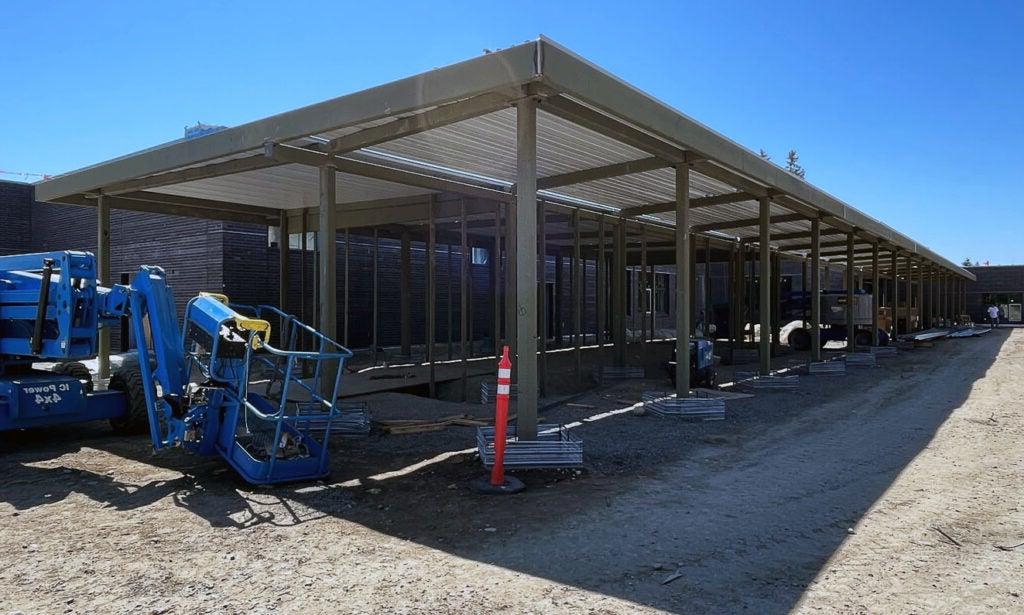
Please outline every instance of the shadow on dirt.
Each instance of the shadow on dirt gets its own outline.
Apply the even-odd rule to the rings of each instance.
[[[587,447],[587,470],[521,473],[528,491],[512,498],[490,498],[469,493],[466,483],[484,472],[472,454],[443,455],[472,445],[472,430],[466,429],[404,437],[339,440],[333,447],[331,484],[298,484],[258,490],[242,483],[217,459],[201,459],[173,450],[153,456],[145,439],[109,438],[102,427],[4,436],[0,499],[20,511],[47,505],[77,493],[119,510],[139,509],[167,497],[214,526],[242,530],[260,525],[287,526],[332,516],[459,556],[672,612],[789,612],[856,523],[930,440],[988,369],[1011,332],[998,331],[977,339],[948,341],[883,362],[882,367],[834,379],[805,378],[799,391],[731,402],[725,423],[673,424],[662,419],[621,414],[580,427]],[[174,478],[127,484],[104,475],[45,462],[87,447],[181,474]],[[563,423],[576,418],[564,412],[548,417]],[[676,570],[682,575],[667,585],[662,583]]]

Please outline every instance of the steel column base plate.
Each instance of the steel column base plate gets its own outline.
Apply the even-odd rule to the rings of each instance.
[[[490,483],[490,473],[475,479],[470,482],[470,487],[474,492],[487,495],[508,495],[517,493],[522,491],[526,488],[523,482],[514,477],[510,476],[506,476],[503,484],[495,486]]]

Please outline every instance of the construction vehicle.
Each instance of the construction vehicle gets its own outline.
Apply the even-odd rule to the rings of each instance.
[[[832,341],[847,341],[849,337],[847,318],[847,305],[848,299],[846,291],[822,291],[820,299],[820,319],[822,326],[820,333],[820,342],[822,346]],[[860,346],[871,346],[873,342],[871,333],[873,301],[872,295],[862,290],[856,290],[853,296],[854,326],[854,343]],[[788,343],[795,350],[809,350],[811,346],[811,331],[806,328],[797,328],[789,333]],[[889,324],[888,310],[882,308],[879,312],[878,322],[879,326],[878,336],[880,346],[888,345],[889,337],[887,331]]]
[[[319,478],[327,474],[327,447],[344,363],[352,352],[271,305],[248,308],[229,305],[226,296],[205,293],[187,302],[183,326],[178,323],[176,307],[162,268],[143,265],[128,284],[104,288],[97,285],[95,257],[86,252],[54,252],[0,257],[0,431],[106,419],[122,434],[148,430],[155,449],[182,447],[202,455],[220,455],[249,483],[262,484]],[[93,391],[91,374],[80,361],[97,356],[98,329],[129,317],[139,357],[111,376],[108,391]],[[280,349],[271,345],[271,325],[264,315],[280,323]],[[32,364],[58,360],[57,366],[47,371]]]
[[[714,344],[708,339],[694,339],[689,342],[690,366],[690,384],[694,387],[716,388],[717,383],[717,372],[714,361]],[[677,350],[674,346],[671,359],[665,366],[674,387],[676,382]]]

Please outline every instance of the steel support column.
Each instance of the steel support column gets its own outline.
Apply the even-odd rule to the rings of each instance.
[[[469,277],[471,262],[467,234],[466,208],[464,199],[460,199],[460,328],[461,342],[460,346],[461,364],[461,377],[462,401],[466,402],[468,398],[467,382],[468,374],[469,332],[469,300],[470,296]]]
[[[317,237],[319,261],[318,265],[319,293],[318,297],[319,329],[324,336],[333,340],[337,340],[336,288],[336,170],[330,166],[319,167],[319,189],[318,232]],[[320,395],[333,395],[333,383],[330,378],[322,378]],[[324,364],[325,373],[330,374],[337,368],[333,365]]]
[[[898,319],[899,321],[899,294],[898,271],[898,250],[893,249],[891,253],[891,264],[890,271],[892,279],[891,321],[891,338],[894,342],[898,338],[899,334]]]
[[[543,202],[538,202],[537,207],[537,257],[536,261],[537,277],[537,336],[539,340],[538,365],[538,395],[542,397],[546,394],[547,335],[549,325],[546,286],[546,260],[547,256],[546,243],[546,208]]]
[[[96,263],[97,284],[109,286],[113,283],[110,274],[110,206],[104,195],[100,194],[97,199],[96,207],[97,213],[97,240]],[[97,341],[97,353],[98,375],[101,380],[109,379],[110,373],[109,351],[110,347],[110,325],[99,326]]]
[[[285,313],[291,313],[287,305],[289,294],[289,259],[290,255],[289,226],[287,212],[286,210],[281,210],[279,218],[279,239],[278,243],[279,251],[279,288],[278,307]],[[283,348],[286,333],[283,326],[279,332],[279,339]]]
[[[625,318],[626,302],[626,290],[625,286],[626,268],[626,230],[624,221],[620,220],[615,227],[614,238],[612,274],[613,273],[612,283],[613,301],[612,312],[614,355],[615,365],[625,365],[626,359],[626,322]]]
[[[426,319],[425,323],[426,329],[425,341],[426,345],[426,357],[429,367],[428,391],[431,398],[436,397],[435,347],[436,327],[436,237],[435,210],[436,198],[432,195],[429,203],[426,246]]]
[[[906,278],[906,287],[905,291],[906,303],[905,315],[906,321],[906,329],[909,334],[916,330],[911,323],[913,302],[912,261],[911,255],[909,253],[905,256]]]
[[[411,286],[411,237],[408,228],[402,228],[400,240],[400,336],[401,354],[405,356],[411,355],[411,294],[409,290]]]
[[[690,357],[689,353],[690,333],[690,300],[688,296],[689,286],[686,276],[690,270],[690,231],[691,225],[689,200],[690,186],[690,167],[684,163],[676,166],[675,181],[675,191],[676,195],[675,212],[676,310],[676,393],[678,397],[688,397],[690,386]]]
[[[583,302],[582,281],[586,270],[581,270],[581,243],[580,212],[578,208],[572,210],[573,240],[573,253],[571,283],[572,287],[574,359],[575,373],[578,385],[582,383],[581,341],[583,312],[582,307]]]
[[[517,360],[514,368],[518,373],[518,391],[517,426],[519,439],[529,441],[537,438],[538,375],[537,360],[537,302],[536,298],[537,278],[537,101],[528,97],[517,104],[517,152],[516,231],[514,238],[516,245],[516,332]]]
[[[880,288],[879,256],[879,246],[876,241],[872,247],[872,301],[871,334],[872,346],[880,346],[879,331]]]
[[[811,317],[811,350],[812,360],[821,361],[821,345],[820,341],[821,329],[820,324],[821,316],[820,312],[821,280],[820,239],[820,219],[816,217],[811,220],[811,295],[810,299]]]
[[[768,197],[760,197],[759,202],[759,232],[760,264],[759,287],[760,294],[759,301],[760,333],[760,373],[765,376],[771,373],[771,282],[770,219],[770,201]]]
[[[847,306],[846,307],[847,347],[847,351],[851,352],[856,350],[855,288],[855,268],[854,263],[855,233],[851,232],[847,234],[846,255],[846,272],[845,281]]]
[[[597,277],[596,286],[597,296],[596,300],[597,308],[597,343],[599,347],[599,359],[603,351],[607,321],[606,308],[608,303],[606,255],[605,250],[605,216],[601,214],[598,221],[598,256],[596,264],[596,273]]]

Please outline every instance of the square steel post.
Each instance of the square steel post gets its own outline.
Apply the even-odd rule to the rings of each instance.
[[[572,287],[574,359],[575,373],[578,385],[582,383],[581,342],[583,310],[582,311],[583,297],[582,288],[583,274],[581,270],[581,244],[580,211],[576,207],[572,212],[573,238],[573,252],[571,282]]]
[[[278,305],[281,310],[286,313],[291,313],[288,307],[289,287],[289,261],[290,253],[289,228],[287,211],[282,209],[279,215],[279,287]],[[279,341],[284,348],[286,331],[282,325],[279,332]]]
[[[429,367],[428,391],[431,398],[436,397],[436,370],[435,366],[436,318],[436,235],[435,210],[436,197],[432,195],[428,206],[428,217],[426,247],[426,267],[427,271],[426,284],[426,318],[425,322],[426,330],[425,340],[426,344],[426,357]]]
[[[913,333],[914,329],[910,322],[910,308],[913,307],[913,266],[910,260],[910,255],[908,252],[903,259],[903,263],[906,267],[906,333]]]
[[[97,199],[97,240],[96,263],[98,285],[110,286],[113,281],[110,275],[110,207],[103,194],[100,194]],[[100,379],[108,379],[110,375],[109,351],[110,347],[110,328],[107,324],[98,328],[97,347],[98,375]]]
[[[880,287],[879,258],[879,246],[876,241],[872,247],[872,313],[871,326],[872,330],[871,334],[872,346],[880,346],[879,331]]]
[[[343,303],[343,330],[342,334],[343,340],[343,345],[348,346],[349,342],[350,327],[349,323],[350,319],[350,287],[351,285],[350,270],[351,235],[350,230],[347,226],[345,229],[345,242],[343,256],[343,280],[344,284]]]
[[[546,394],[547,335],[549,322],[546,287],[547,283],[546,270],[547,259],[546,240],[546,206],[540,201],[537,205],[537,258],[536,262],[537,274],[537,318],[538,322],[537,331],[539,342],[538,365],[538,395],[542,397]]]
[[[687,274],[690,270],[690,230],[691,226],[690,211],[690,169],[688,165],[681,163],[676,166],[675,179],[675,223],[676,299],[676,395],[681,398],[689,396],[690,384],[690,301]]]
[[[820,341],[821,331],[821,315],[820,311],[821,283],[820,236],[820,219],[816,217],[811,220],[811,294],[810,299],[811,321],[811,348],[812,360],[821,361],[821,345]]]
[[[411,294],[409,290],[411,286],[411,236],[407,227],[403,227],[400,238],[400,336],[401,355],[406,356],[411,355],[412,328],[411,323]]]
[[[518,416],[517,427],[519,439],[529,441],[537,438],[538,375],[537,358],[537,336],[538,326],[536,293],[537,283],[537,143],[537,102],[532,97],[517,103],[517,153],[516,232],[514,238],[516,245],[516,311],[518,316],[516,326],[517,360],[512,369],[518,373]]]
[[[373,227],[372,244],[373,248],[372,261],[372,271],[371,320],[371,342],[372,346],[371,355],[373,365],[377,365],[379,342],[379,250],[379,232],[377,227]]]
[[[626,357],[626,322],[625,317],[626,301],[625,288],[626,266],[626,230],[624,221],[620,221],[615,227],[614,236],[612,274],[612,288],[613,300],[612,311],[614,358],[615,364],[620,366],[625,365]]]
[[[704,246],[705,250],[704,259],[704,283],[703,287],[704,303],[703,333],[705,338],[711,339],[712,335],[710,331],[712,320],[713,304],[711,294],[712,287],[711,282],[711,270],[712,266],[711,249],[711,241],[710,237],[706,237]]]
[[[855,255],[854,251],[855,243],[855,234],[851,232],[847,234],[846,257],[846,272],[845,281],[847,306],[846,313],[847,341],[847,350],[851,352],[856,350],[855,288],[856,283],[855,276]]]
[[[495,202],[495,218],[493,251],[491,261],[491,276],[493,311],[493,329],[494,353],[495,357],[501,357],[503,335],[502,328],[501,291],[501,214],[502,206],[501,202]]]
[[[640,354],[642,358],[646,352],[647,336],[646,300],[647,294],[647,240],[644,226],[641,225],[640,230],[641,235],[640,240],[640,253],[639,288],[636,313],[639,317],[640,343]]]
[[[760,356],[760,374],[769,375],[771,371],[771,317],[772,313],[771,304],[771,284],[772,274],[770,242],[771,238],[770,227],[770,199],[762,196],[759,200],[759,227],[760,273],[759,278]]]
[[[605,247],[605,215],[601,214],[598,220],[598,257],[596,267],[597,283],[596,281],[597,301],[597,342],[601,350],[606,342],[607,316],[607,309],[609,298],[607,290],[607,257]]]
[[[336,272],[336,232],[337,228],[336,213],[336,169],[331,166],[321,166],[319,170],[319,198],[317,242],[319,259],[318,265],[319,295],[318,293],[319,330],[326,337],[333,340],[337,339],[336,287],[337,283]],[[333,393],[333,375],[338,367],[332,362],[326,362],[321,366],[322,373],[328,375],[320,378],[320,394],[329,398]]]
[[[898,250],[894,249],[891,252],[891,265],[890,270],[892,282],[891,319],[891,338],[895,341],[899,335],[898,319],[899,321],[899,294],[898,271]]]
[[[920,328],[928,328],[928,322],[925,318],[925,260],[918,260],[918,320]]]
[[[469,278],[471,263],[467,233],[466,209],[465,200],[460,199],[460,319],[460,328],[461,342],[460,346],[462,402],[467,401],[468,397],[467,383],[468,373],[469,335],[469,305],[470,293]]]

